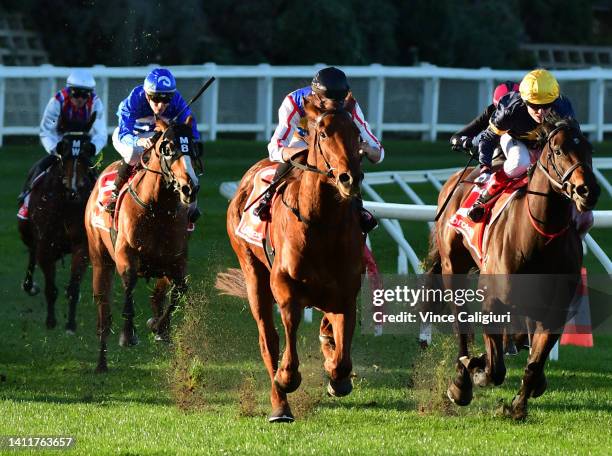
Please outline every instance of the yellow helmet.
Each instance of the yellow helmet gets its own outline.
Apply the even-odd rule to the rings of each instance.
[[[554,102],[560,95],[559,85],[555,77],[549,71],[542,69],[537,69],[528,73],[523,79],[520,84],[519,89],[522,99],[528,103],[541,105],[542,104],[548,104]]]

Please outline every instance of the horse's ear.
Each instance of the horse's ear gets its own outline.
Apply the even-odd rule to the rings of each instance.
[[[323,112],[308,98],[310,97],[305,97],[304,100],[304,110],[306,113],[307,118],[310,120],[314,120]]]
[[[193,116],[189,114],[185,120],[184,124],[190,126],[188,127],[192,127],[193,121]]]
[[[355,99],[350,92],[345,101],[344,109],[349,113],[352,113],[354,109],[356,104],[356,100]]]
[[[155,129],[160,131],[164,131],[168,128],[168,124],[160,117],[157,117],[156,120]]]

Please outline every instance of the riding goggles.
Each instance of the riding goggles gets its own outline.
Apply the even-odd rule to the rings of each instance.
[[[172,99],[174,95],[175,94],[169,93],[153,93],[155,94],[150,94],[148,95],[149,99],[155,103],[160,103],[169,104]]]
[[[91,90],[76,88],[71,88],[69,92],[70,96],[73,98],[89,99],[91,95]]]

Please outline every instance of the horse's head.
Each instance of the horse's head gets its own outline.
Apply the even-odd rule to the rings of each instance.
[[[353,121],[349,112],[343,109],[327,110],[322,110],[306,99],[304,106],[309,123],[309,132],[310,142],[309,160],[316,160],[315,166],[320,170],[325,170],[329,178],[333,179],[341,197],[350,198],[358,195],[360,182],[363,177],[359,152],[359,132]]]
[[[90,137],[86,133],[70,132],[64,136],[58,148],[61,159],[61,178],[65,193],[66,200],[74,202],[85,202],[88,198],[93,188],[95,181],[95,174],[92,170],[92,166],[87,147],[85,145],[90,143]]]
[[[166,186],[178,194],[180,201],[186,205],[195,202],[199,187],[199,181],[192,162],[197,156],[197,152],[193,137],[189,117],[186,123],[172,123],[168,125],[161,120],[157,121],[156,129],[161,133],[154,146],[160,163],[160,169]]]
[[[593,209],[597,202],[601,191],[592,168],[592,146],[582,133],[577,122],[572,119],[561,119],[552,117],[543,124],[543,138],[545,142],[538,165],[545,173],[555,191],[574,201],[578,210],[582,212]]]

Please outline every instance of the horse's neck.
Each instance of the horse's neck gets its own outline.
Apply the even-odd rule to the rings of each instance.
[[[326,176],[312,172],[304,172],[301,179],[298,198],[298,205],[300,214],[305,220],[314,221],[319,221],[324,220],[326,226],[339,222],[344,216],[344,209],[348,208],[348,200],[344,201],[340,201],[337,191]],[[309,166],[315,166],[322,171],[326,169],[325,163],[317,163],[318,154],[314,150],[309,153],[308,162]]]
[[[536,164],[536,168],[528,186],[528,191],[526,196],[530,213],[536,220],[536,225],[541,229],[550,233],[555,233],[563,229],[570,223],[570,219],[572,215],[572,203],[554,190],[550,182],[541,169]]]
[[[154,210],[165,213],[176,206],[176,201],[177,197],[174,192],[166,187],[162,175],[158,174],[161,170],[157,160],[153,163],[146,164],[150,171],[142,169],[143,177],[137,176],[134,180],[134,189],[139,197],[143,202]]]

